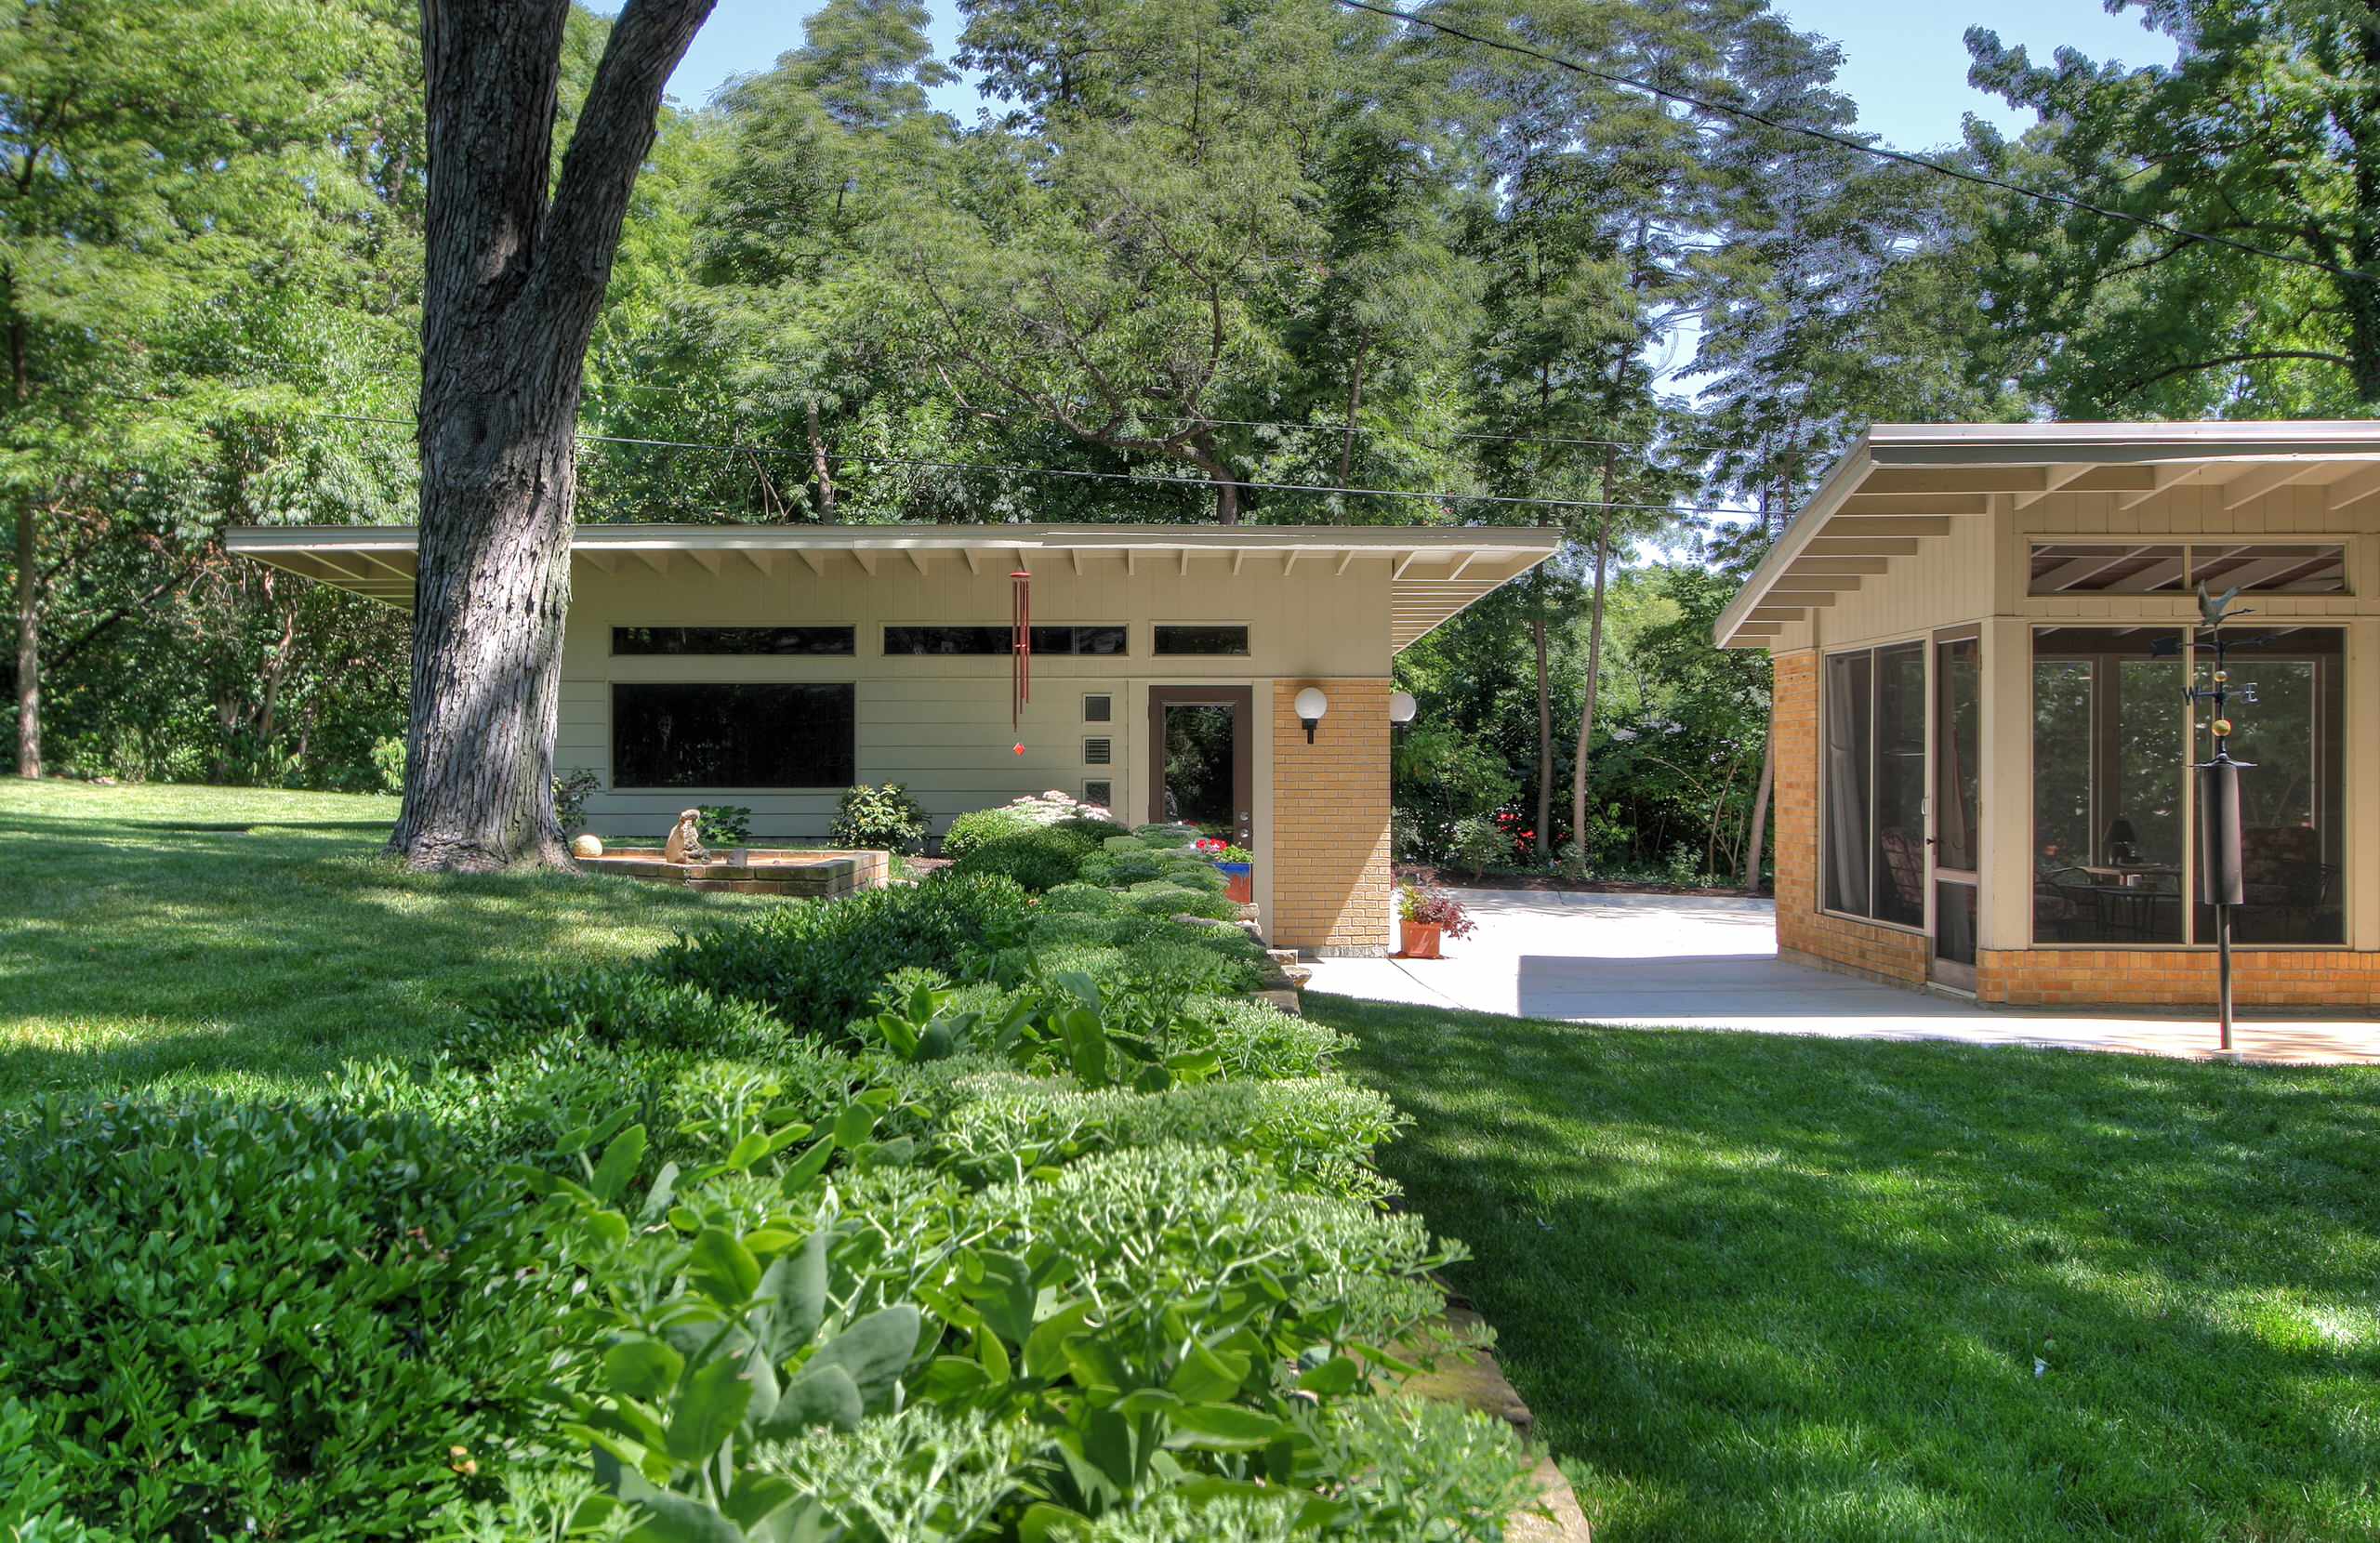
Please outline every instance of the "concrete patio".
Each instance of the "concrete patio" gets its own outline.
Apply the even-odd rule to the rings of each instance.
[[[2201,1057],[2215,1054],[2211,1019],[1985,1009],[1964,999],[1890,986],[1782,960],[1777,955],[1773,903],[1747,898],[1464,890],[1457,892],[1479,924],[1472,938],[1448,942],[1444,960],[1333,958],[1316,961],[1310,989],[1363,998],[1620,1026],[1689,1028],[2115,1050]],[[2243,1019],[2234,1037],[2247,1060],[2380,1063],[2380,1023],[2300,1017]]]

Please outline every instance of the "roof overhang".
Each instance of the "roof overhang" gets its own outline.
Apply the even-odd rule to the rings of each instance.
[[[2287,486],[2319,485],[2333,510],[2380,497],[2380,422],[2351,420],[1874,425],[1837,463],[1714,625],[1712,637],[1720,647],[1762,647],[1871,575],[1883,575],[1893,558],[1915,555],[1926,539],[1947,535],[1957,520],[1989,517],[2001,499],[2015,512],[2056,494],[2105,494],[2139,518],[2154,520],[2151,506],[2184,488],[2219,487],[2228,508]]]
[[[1358,561],[1386,566],[1391,583],[1393,645],[1400,651],[1490,591],[1550,558],[1559,546],[1559,531],[1537,527],[1068,525],[1064,524],[785,526],[724,524],[589,524],[575,530],[572,559],[608,573],[630,564],[665,575],[680,560],[719,575],[732,564],[772,574],[797,562],[822,575],[829,562],[850,563],[870,577],[891,566],[923,574],[938,563],[964,564],[971,573],[1064,569],[1080,575],[1096,560],[1121,577],[1172,562],[1186,576],[1196,560],[1203,575],[1342,576]],[[417,563],[416,526],[244,526],[226,534],[229,551],[403,609],[411,609]]]

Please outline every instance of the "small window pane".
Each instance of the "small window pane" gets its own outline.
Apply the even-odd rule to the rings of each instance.
[[[1825,679],[1825,904],[1829,909],[1858,916],[1870,916],[1869,824],[1871,731],[1871,653],[1862,652],[1828,656]]]
[[[1106,722],[1111,720],[1112,709],[1112,696],[1105,693],[1094,693],[1084,696],[1084,720],[1090,722]]]
[[[2188,591],[2184,547],[2177,543],[2049,543],[2031,547],[2030,592],[2037,595],[2070,593],[2177,594]]]
[[[2233,758],[2254,764],[2239,772],[2244,903],[2233,909],[2234,941],[2250,943],[2338,943],[2344,941],[2343,632],[2328,628],[2282,628],[2235,635],[2227,627],[2228,666],[2235,692],[2226,706],[2235,728],[2228,745]],[[2197,713],[2194,761],[2212,756],[2211,702]],[[2213,907],[2197,906],[2196,939],[2210,943],[2216,937]],[[2197,665],[2200,687],[2211,686],[2212,653],[2201,648]],[[2239,688],[2253,685],[2256,701],[2244,701]]]
[[[2042,628],[2035,633],[2033,675],[2034,937],[2043,943],[2174,943],[2183,941],[2181,875],[2185,755],[2180,633],[2173,628]]]
[[[2192,585],[2203,582],[2216,594],[2236,587],[2249,592],[2329,594],[2347,592],[2343,545],[2274,544],[2192,545],[2191,551]]]
[[[615,684],[613,689],[614,781],[616,787],[847,787],[854,778],[854,688],[849,684],[735,683]]]
[[[612,653],[616,655],[852,655],[854,652],[854,627],[829,626],[666,627],[620,626],[613,628]]]
[[[1159,625],[1154,628],[1154,653],[1158,655],[1245,655],[1249,653],[1249,628],[1243,626]]]
[[[1012,626],[887,626],[884,634],[884,652],[889,655],[996,656],[1012,653],[1014,640]],[[1036,653],[1049,655],[1123,655],[1126,652],[1127,627],[1121,625],[1038,626],[1031,628],[1031,647]]]
[[[1084,798],[1087,803],[1112,810],[1112,783],[1105,780],[1094,780],[1084,783]]]

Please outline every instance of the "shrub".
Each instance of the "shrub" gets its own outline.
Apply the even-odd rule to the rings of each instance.
[[[370,752],[370,762],[376,785],[363,790],[393,793],[402,793],[406,759],[404,739],[400,735],[381,738],[375,742]],[[557,812],[561,813],[560,779],[557,779],[556,798]]]
[[[1114,916],[1124,909],[1123,900],[1110,890],[1088,882],[1076,882],[1054,886],[1043,894],[1040,909],[1044,915],[1079,914],[1092,916]]]
[[[1326,1071],[1334,1057],[1354,1046],[1345,1035],[1302,1017],[1285,1013],[1268,1004],[1241,998],[1217,997],[1197,1004],[1194,1011],[1202,1022],[1227,1076],[1262,1079],[1315,1077]]]
[[[1150,845],[1171,848],[1187,846],[1198,838],[1201,833],[1195,825],[1177,823],[1144,824],[1133,833]]]
[[[601,778],[591,770],[582,768],[552,777],[552,794],[558,825],[566,833],[579,828],[586,824],[584,806],[587,798],[601,788]],[[396,741],[398,787],[401,791],[403,767],[403,741]]]
[[[413,1536],[444,1501],[495,1494],[549,1384],[569,1294],[536,1253],[513,1185],[430,1121],[301,1107],[204,1103],[181,1109],[140,1102],[44,1107],[0,1128],[0,1366],[43,1413],[31,1439],[75,1519],[131,1538],[259,1536],[316,1538]]]
[[[1045,825],[990,839],[972,846],[955,864],[956,872],[962,875],[1001,875],[1012,879],[1026,890],[1036,892],[1077,880],[1083,863],[1094,850],[1086,836]]]
[[[656,955],[653,967],[660,975],[765,1005],[795,1031],[839,1038],[845,1024],[870,1003],[880,982],[893,970],[913,966],[952,970],[970,958],[984,958],[1023,938],[1025,893],[1013,881],[996,876],[950,874],[923,884],[871,890],[838,901],[803,901],[774,907],[756,917],[681,936]]]
[[[1448,860],[1455,866],[1477,876],[1493,867],[1510,866],[1514,858],[1513,837],[1490,818],[1472,815],[1453,823],[1447,842]]]
[[[648,969],[629,965],[571,972],[543,971],[494,989],[450,1048],[459,1059],[484,1058],[513,1048],[528,1035],[575,1030],[602,1044],[705,1049],[716,1054],[755,1055],[767,1053],[790,1036],[787,1025],[754,1002],[735,996],[717,996],[703,986],[656,974]]]
[[[723,805],[697,805],[697,836],[707,847],[730,847],[746,844],[749,841],[751,808],[746,806]]]
[[[1161,884],[1152,888],[1134,890],[1129,902],[1132,909],[1143,915],[1169,917],[1186,915],[1209,919],[1229,921],[1237,917],[1239,906],[1223,895],[1210,890]]]
[[[955,859],[962,858],[975,848],[989,840],[1016,835],[1036,827],[1033,822],[1007,809],[995,808],[964,813],[954,819],[944,835],[941,850],[944,856]]]
[[[1096,845],[1104,845],[1106,841],[1118,837],[1130,837],[1126,827],[1112,820],[1093,815],[1072,816],[1055,823],[1054,828],[1070,832],[1086,837]]]
[[[830,827],[830,837],[841,846],[910,853],[920,852],[931,825],[929,816],[920,802],[899,783],[888,783],[879,787],[861,784],[849,789],[841,796],[837,815]]]

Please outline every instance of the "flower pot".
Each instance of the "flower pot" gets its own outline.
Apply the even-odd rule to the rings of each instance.
[[[1437,959],[1442,957],[1443,926],[1406,920],[1402,922],[1403,956],[1409,958]]]
[[[1238,863],[1217,863],[1216,866],[1227,880],[1226,897],[1235,903],[1245,904],[1254,902],[1252,864]]]

